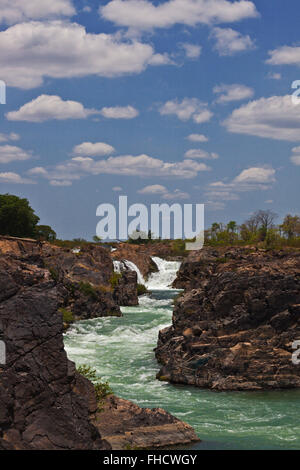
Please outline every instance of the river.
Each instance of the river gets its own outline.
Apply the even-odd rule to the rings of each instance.
[[[159,268],[159,272],[152,275],[146,284],[152,295],[140,297],[139,307],[122,307],[123,318],[112,317],[95,319],[78,322],[69,329],[65,336],[65,345],[68,357],[78,365],[87,364],[93,367],[102,379],[108,380],[114,393],[143,407],[162,407],[194,427],[202,442],[188,447],[190,449],[210,449],[214,450],[229,449],[300,449],[300,391],[256,392],[234,392],[218,393],[186,386],[176,386],[156,380],[156,374],[159,369],[153,350],[156,345],[159,330],[171,324],[173,299],[179,292],[168,287],[175,278],[180,263],[168,262],[154,258]]]

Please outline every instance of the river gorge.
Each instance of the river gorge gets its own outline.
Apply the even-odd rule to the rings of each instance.
[[[300,449],[300,428],[299,424],[300,404],[300,391],[219,392],[204,390],[184,385],[176,385],[163,382],[156,379],[159,368],[153,350],[156,346],[159,331],[170,325],[172,320],[173,301],[180,291],[170,287],[175,279],[180,262],[168,262],[156,257],[154,260],[159,268],[158,272],[152,274],[146,284],[151,293],[146,296],[140,297],[138,306],[121,308],[124,317],[99,318],[81,321],[73,325],[65,335],[65,347],[69,358],[79,364],[87,364],[93,367],[102,378],[109,381],[114,393],[143,407],[161,407],[192,426],[201,439],[200,443],[188,445],[188,449]],[[143,275],[138,274],[141,280]]]

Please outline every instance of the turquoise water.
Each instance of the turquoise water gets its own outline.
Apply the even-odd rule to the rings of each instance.
[[[256,393],[240,392],[218,393],[185,386],[176,386],[160,382],[155,379],[159,367],[155,359],[153,349],[156,345],[159,330],[171,324],[173,299],[177,292],[168,290],[153,292],[151,297],[141,297],[139,307],[122,308],[124,318],[101,318],[75,323],[65,336],[65,345],[69,358],[78,364],[90,364],[102,378],[109,381],[114,392],[121,397],[133,401],[142,407],[162,407],[194,427],[202,442],[188,448],[195,449],[300,449],[300,391],[262,392]]]

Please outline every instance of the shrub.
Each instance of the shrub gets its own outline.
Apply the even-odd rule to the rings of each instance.
[[[147,288],[146,289],[145,285],[141,284],[137,284],[137,292],[138,296],[140,296],[144,295],[148,293]]]
[[[59,311],[63,316],[63,322],[69,325],[74,322],[74,319],[72,311],[70,311],[64,308],[60,308]]]
[[[90,283],[80,282],[79,285],[79,289],[85,296],[90,297],[94,300],[97,300],[98,297],[96,288],[91,285]]]
[[[122,274],[118,273],[113,273],[110,279],[110,284],[112,288],[113,289],[114,289],[118,286],[120,278],[122,277]]]
[[[104,403],[105,398],[113,393],[108,382],[102,382],[101,379],[97,376],[97,372],[89,366],[84,364],[77,368],[77,372],[82,375],[93,383],[95,390],[96,397],[98,404],[98,410],[101,411]]]

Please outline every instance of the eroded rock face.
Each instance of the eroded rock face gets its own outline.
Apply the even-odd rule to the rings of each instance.
[[[92,384],[76,373],[74,364],[67,359],[63,344],[63,329],[62,316],[57,312],[58,306],[57,286],[50,276],[48,270],[3,256],[0,259],[0,338],[6,345],[6,365],[0,366],[0,448],[5,449],[99,449],[110,448],[109,444],[103,440],[91,421],[97,407],[91,398],[95,394]]]
[[[96,416],[95,424],[103,436],[111,445],[113,450],[134,449],[151,449],[189,443],[199,441],[199,439],[191,426],[179,420],[162,409],[155,409],[141,408],[135,404],[129,401],[121,399],[115,396],[110,396],[106,401],[103,411]]]
[[[176,383],[183,383],[220,390],[255,390],[300,387],[300,368],[292,363],[292,343],[300,338],[300,252],[270,252],[241,249],[218,250],[206,248],[197,254],[193,253],[182,266],[175,284],[187,290],[178,300],[173,315],[173,325],[160,332],[156,356],[158,360],[163,366],[159,373],[158,378]]]

